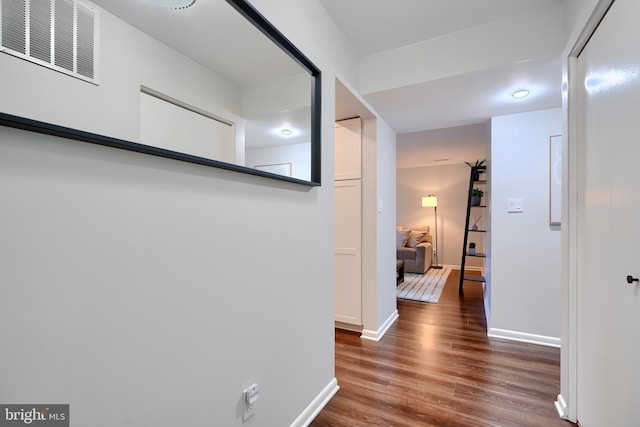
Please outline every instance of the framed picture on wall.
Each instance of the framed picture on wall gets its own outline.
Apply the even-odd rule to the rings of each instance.
[[[561,225],[561,204],[562,182],[562,135],[554,135],[550,136],[549,151],[550,154],[549,159],[549,220],[550,225]]]
[[[292,173],[292,163],[278,163],[280,164],[257,165],[254,167],[255,169],[271,173],[290,177]]]

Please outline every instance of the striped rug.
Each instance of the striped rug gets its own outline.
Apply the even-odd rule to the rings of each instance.
[[[425,274],[408,273],[404,273],[404,281],[397,285],[397,298],[432,303],[437,303],[442,292],[447,279],[451,271],[451,267],[444,267],[441,269],[428,269]]]

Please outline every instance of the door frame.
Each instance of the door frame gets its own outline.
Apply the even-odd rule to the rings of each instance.
[[[577,422],[579,411],[577,404],[578,383],[577,372],[578,361],[577,346],[577,330],[578,308],[577,304],[578,282],[578,245],[580,240],[578,203],[583,182],[580,181],[578,158],[581,153],[577,133],[577,108],[572,107],[578,103],[578,57],[615,0],[598,0],[596,4],[581,17],[567,43],[567,48],[563,54],[562,102],[563,106],[563,132],[566,142],[563,147],[563,183],[566,183],[562,190],[562,225],[561,230],[562,252],[562,302],[561,359],[561,392],[555,405],[560,416],[573,422]]]

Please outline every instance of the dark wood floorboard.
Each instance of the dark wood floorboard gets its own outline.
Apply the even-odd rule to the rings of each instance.
[[[432,304],[398,300],[399,318],[380,342],[362,340],[359,334],[336,329],[336,375],[340,388],[337,394],[312,422],[311,427],[365,427],[374,426],[397,427],[436,426],[467,427],[569,427],[575,425],[558,417],[554,403],[560,388],[559,349],[487,338],[481,282],[465,282],[464,296],[458,296],[459,271],[454,270],[449,277],[439,303]]]

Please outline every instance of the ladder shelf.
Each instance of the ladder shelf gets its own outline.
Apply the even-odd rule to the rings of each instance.
[[[486,166],[472,166],[471,168],[468,194],[464,237],[462,249],[461,270],[459,286],[459,294],[463,295],[463,287],[464,281],[481,282],[485,282],[485,278],[481,275],[465,274],[465,267],[467,257],[485,258],[487,254],[478,252],[474,254],[469,254],[467,248],[469,233],[480,233],[481,236],[488,231],[485,229],[470,229],[470,220],[472,209],[482,209],[486,208],[486,204],[472,204],[474,185],[485,185],[487,180],[479,179],[481,173],[486,173]]]

